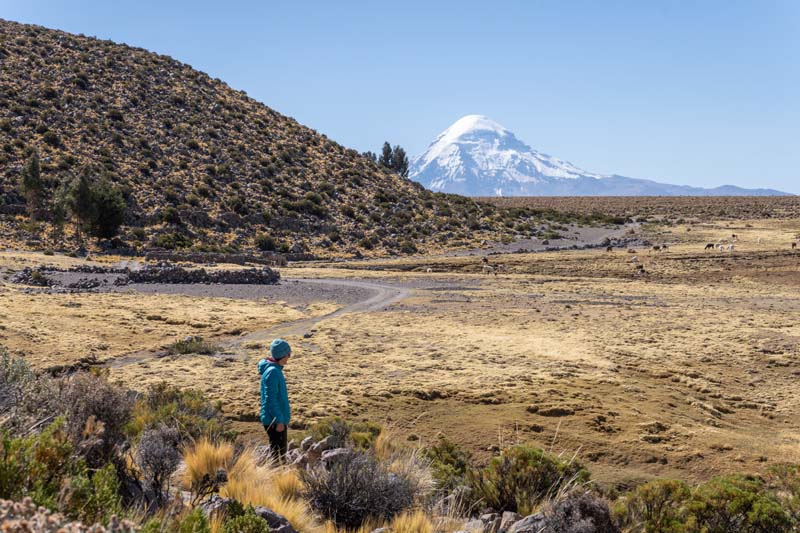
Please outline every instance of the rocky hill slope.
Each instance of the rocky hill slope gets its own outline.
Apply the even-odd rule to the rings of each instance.
[[[121,185],[129,205],[121,238],[126,242],[140,247],[190,248],[210,251],[252,249],[304,250],[330,255],[359,251],[369,254],[406,253],[456,242],[508,237],[512,226],[538,215],[515,212],[510,225],[508,212],[464,198],[432,193],[415,183],[388,171],[364,157],[183,63],[145,50],[44,28],[0,20],[0,214],[4,239],[16,234],[36,246],[49,234],[46,222],[27,221],[20,186],[22,169],[33,153],[38,153],[50,197],[60,185],[87,171]]]

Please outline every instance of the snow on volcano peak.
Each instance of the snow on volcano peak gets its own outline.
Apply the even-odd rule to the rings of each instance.
[[[525,196],[614,195],[618,196],[661,195],[772,195],[785,193],[764,189],[744,189],[728,186],[709,189],[666,184],[614,175],[602,175],[585,171],[566,161],[540,153],[521,141],[509,130],[484,115],[468,115],[459,119],[435,138],[425,151],[411,160],[409,176],[434,191],[462,194],[468,196]]]

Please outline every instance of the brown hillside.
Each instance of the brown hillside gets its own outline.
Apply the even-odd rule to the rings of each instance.
[[[532,212],[511,214],[466,198],[432,193],[264,105],[223,83],[168,57],[116,43],[0,20],[0,206],[4,238],[22,237],[35,245],[48,236],[46,225],[24,220],[24,200],[19,191],[22,167],[34,152],[39,154],[51,196],[60,184],[89,168],[94,176],[106,175],[125,189],[129,207],[122,237],[127,243],[146,248],[156,244],[205,250],[231,250],[254,248],[257,235],[271,235],[279,249],[304,248],[323,254],[347,253],[357,248],[370,254],[407,253],[448,243],[463,244],[538,230],[542,222]]]

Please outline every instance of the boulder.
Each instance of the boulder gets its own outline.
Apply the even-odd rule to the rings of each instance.
[[[500,533],[504,533],[510,529],[512,525],[520,521],[523,517],[517,513],[507,511],[502,513],[499,529]]]
[[[259,506],[254,509],[255,514],[267,521],[270,529],[270,533],[297,533],[286,518],[265,507]]]
[[[214,494],[199,505],[202,512],[208,517],[210,517],[214,515],[219,516],[225,513],[229,507],[235,500],[228,498],[223,498],[216,494]]]
[[[465,533],[485,533],[485,525],[482,521],[478,519],[474,519],[466,523],[461,531]]]
[[[322,453],[334,447],[333,438],[328,436],[312,445],[309,449],[306,454],[307,461],[309,465],[314,465],[321,459]]]
[[[484,526],[484,533],[498,533],[500,528],[501,520],[501,516],[495,513],[490,513],[481,515],[480,519]]]
[[[329,470],[336,462],[347,456],[351,452],[346,448],[334,448],[336,449],[327,450],[322,453],[321,458],[321,462],[325,468]]]
[[[538,513],[536,514],[530,515],[523,519],[515,523],[509,528],[508,533],[538,533],[544,529],[546,525],[546,521],[542,513]]]

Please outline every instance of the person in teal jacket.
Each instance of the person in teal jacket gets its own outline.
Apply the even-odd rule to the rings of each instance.
[[[291,356],[291,348],[288,342],[282,339],[274,339],[270,346],[270,356],[258,362],[257,367],[260,377],[260,420],[268,435],[270,443],[270,450],[276,461],[281,462],[287,451],[288,429],[291,413],[286,384],[283,372],[283,368]]]

